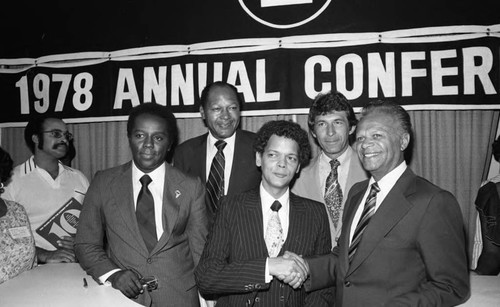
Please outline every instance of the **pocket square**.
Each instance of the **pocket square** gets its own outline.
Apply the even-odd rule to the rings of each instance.
[[[178,190],[176,190],[175,193],[175,198],[177,199],[181,194],[182,193]]]

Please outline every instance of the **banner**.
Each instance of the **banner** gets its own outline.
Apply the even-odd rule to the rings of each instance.
[[[32,59],[0,60],[0,88],[3,110],[0,114],[1,126],[14,126],[37,114],[58,115],[72,122],[116,120],[126,118],[130,108],[139,104],[152,102],[169,106],[178,117],[193,117],[199,114],[198,97],[205,85],[214,81],[223,80],[235,85],[242,96],[244,114],[257,115],[307,113],[311,102],[318,93],[333,90],[341,91],[357,110],[373,99],[392,99],[409,109],[499,109],[500,76],[498,27],[476,27],[466,28],[447,27],[374,33],[296,36],[287,38],[247,39],[197,44],[138,48],[107,53],[103,52],[66,54]]]

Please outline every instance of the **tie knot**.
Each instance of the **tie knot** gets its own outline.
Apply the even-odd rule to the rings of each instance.
[[[380,187],[379,187],[377,182],[375,182],[371,185],[371,189],[370,194],[372,193],[376,193],[380,192]]]
[[[332,159],[331,161],[330,159],[330,164],[332,169],[337,169],[340,164],[340,162],[336,159]]]
[[[216,147],[218,151],[222,151],[224,149],[227,144],[226,142],[222,140],[218,140],[215,144]]]
[[[272,205],[271,208],[272,211],[278,212],[282,206],[280,202],[276,200]]]
[[[147,187],[152,181],[151,177],[148,175],[143,175],[140,179],[140,181],[143,187],[145,186]]]

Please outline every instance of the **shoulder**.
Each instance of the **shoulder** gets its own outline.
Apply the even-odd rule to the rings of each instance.
[[[65,171],[67,171],[71,176],[79,179],[84,182],[88,184],[88,179],[80,170],[73,168],[64,165],[63,168],[64,166]]]
[[[187,185],[191,187],[196,186],[201,184],[201,180],[196,176],[191,175],[169,164],[166,164],[166,180],[170,180],[180,185]]]
[[[295,193],[290,192],[290,201],[296,204],[309,208],[313,210],[323,210],[325,205],[320,202],[311,199],[296,195]]]
[[[242,144],[240,143],[245,143],[250,146],[253,146],[254,141],[256,138],[256,134],[253,132],[245,130],[238,129],[236,132],[236,142]]]
[[[204,134],[196,137],[194,137],[187,140],[186,140],[177,146],[176,151],[179,150],[183,150],[197,146],[205,141],[206,141],[207,135],[207,133]]]

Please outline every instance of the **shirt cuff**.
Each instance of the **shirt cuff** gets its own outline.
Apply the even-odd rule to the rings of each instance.
[[[106,286],[110,286],[112,285],[110,281],[107,280],[110,276],[116,272],[121,271],[121,269],[114,269],[103,275],[99,277],[99,281]]]
[[[268,264],[269,258],[266,258],[265,271],[265,283],[270,283],[272,281],[273,277],[273,276],[269,274],[269,266]]]

